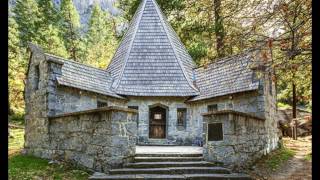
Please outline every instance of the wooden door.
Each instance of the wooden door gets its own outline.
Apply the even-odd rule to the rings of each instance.
[[[161,107],[153,107],[155,108],[150,108],[149,126],[149,138],[166,138],[166,109]]]

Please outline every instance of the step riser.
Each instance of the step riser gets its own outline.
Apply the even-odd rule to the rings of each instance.
[[[171,162],[172,163],[160,163],[162,162],[156,163],[158,162],[150,163],[141,163],[143,164],[135,163],[130,163],[125,165],[124,167],[127,168],[138,168],[136,169],[143,168],[161,168],[178,167],[215,167],[219,164],[211,163],[200,163],[200,160],[199,163],[195,162],[193,162],[188,163],[182,162],[178,163],[180,162],[175,163]]]
[[[204,155],[202,154],[136,154],[135,157],[201,157]]]
[[[138,169],[134,171],[110,171],[109,173],[112,175],[130,174],[207,174],[211,173],[218,174],[229,174],[230,172],[226,170],[215,170],[201,169],[197,169],[179,170],[147,170],[149,171],[143,170],[139,171],[139,169]]]
[[[137,158],[136,157],[134,161],[137,162],[162,162],[166,161],[173,162],[179,162],[196,161],[203,161],[203,157],[195,157],[179,158],[180,157],[169,159],[171,158],[164,158],[166,157],[162,158],[163,157],[159,158],[155,158],[149,157],[151,158],[147,158],[141,159]]]
[[[107,180],[124,179],[128,180],[133,179],[158,179],[175,180],[179,179],[190,180],[253,180],[253,179],[246,176],[227,176],[223,175],[219,176],[215,176],[213,177],[209,175],[208,177],[202,175],[200,176],[187,177],[182,175],[177,177],[168,177],[170,176],[162,177],[160,175],[156,177],[146,177],[137,175],[136,177],[122,177],[124,176],[104,177],[98,178],[90,177],[89,180]]]

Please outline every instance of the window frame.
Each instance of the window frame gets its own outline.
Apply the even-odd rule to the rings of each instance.
[[[221,122],[215,122],[213,123],[208,123],[207,126],[207,141],[215,141],[213,142],[223,141],[224,139],[224,132],[223,123]],[[221,130],[222,131],[216,133],[219,133],[218,136],[212,136],[216,134],[209,133],[211,132],[215,132],[212,130],[216,130],[216,128],[220,128],[220,127],[219,127],[214,128],[213,126],[211,130],[210,125],[212,126],[215,125],[219,125],[221,126]]]
[[[185,128],[186,127],[187,115],[187,108],[177,108],[177,127],[181,127]],[[182,113],[182,123],[179,122],[181,122],[179,117],[179,113]]]
[[[214,112],[218,111],[218,104],[211,104],[207,105],[207,112]],[[211,110],[210,111],[211,107],[216,107],[214,109],[216,110]]]
[[[137,129],[139,126],[139,106],[126,106],[130,109],[133,109],[138,111],[137,116]]]
[[[99,100],[101,99],[97,100],[97,108],[109,107],[107,106],[109,106],[107,101],[103,100]],[[102,106],[99,106],[100,102],[102,104],[106,104]]]

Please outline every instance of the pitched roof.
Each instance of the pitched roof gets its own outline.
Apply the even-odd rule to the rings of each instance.
[[[259,87],[259,82],[255,80],[255,76],[253,71],[249,67],[253,61],[252,54],[250,53],[243,53],[238,55],[221,59],[213,63],[208,65],[208,67],[201,67],[196,69],[197,85],[200,90],[200,95],[193,98],[188,101],[193,101],[206,99],[220,96],[242,92],[247,91],[257,90]]]
[[[96,68],[65,59],[49,54],[45,53],[46,59],[49,60],[63,63],[61,71],[61,75],[57,74],[56,77],[58,84],[79,89],[85,90],[101,94],[118,98],[124,98],[111,91],[110,87],[112,83],[112,78],[109,73],[105,70]]]
[[[187,51],[170,25],[166,20],[155,0],[143,0],[136,12],[131,22],[127,32],[124,36],[110,64],[107,69],[116,80],[112,86],[113,90],[121,95],[144,96],[193,96],[199,94],[198,89],[192,84],[193,76],[193,69],[195,65]]]

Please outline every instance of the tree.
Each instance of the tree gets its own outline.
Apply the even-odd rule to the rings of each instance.
[[[53,1],[43,0],[38,0],[39,8],[40,16],[41,14],[39,33],[39,39],[40,39],[38,43],[46,52],[50,53],[64,57],[68,57],[66,48],[65,47],[62,39],[61,24],[61,16],[58,10],[54,6],[52,2]]]
[[[289,0],[291,1],[280,0],[274,8],[274,19],[275,23],[279,28],[278,30],[282,32],[279,36],[275,38],[275,45],[277,45],[276,53],[276,62],[274,66],[278,69],[278,77],[285,89],[290,95],[292,99],[293,118],[296,118],[296,111],[297,101],[304,102],[302,101],[311,100],[311,55],[312,51],[311,42],[311,21],[312,13],[311,0]],[[291,91],[288,91],[288,86],[291,86]]]
[[[19,113],[23,112],[24,108],[24,98],[23,94],[24,86],[24,82],[26,62],[23,58],[21,49],[20,44],[19,26],[18,25],[13,17],[9,17],[8,22],[8,62],[9,60],[8,67],[9,65],[8,70],[9,92],[9,100],[10,112],[11,110],[15,113]]]
[[[62,0],[60,9],[62,18],[62,29],[64,42],[70,58],[76,61],[80,61],[82,55],[84,54],[80,54],[83,52],[83,43],[81,38],[80,29],[80,18],[78,13],[72,1],[73,0]]]
[[[34,0],[17,0],[15,8],[13,10],[15,20],[19,26],[18,25],[19,35],[21,40],[22,46],[26,47],[28,41],[29,42],[33,42],[37,43],[39,39],[38,40],[38,35],[40,23],[40,15],[38,5],[36,1]]]
[[[223,21],[223,17],[221,15],[221,1],[223,0],[214,0],[214,18],[215,18],[214,22],[214,26],[215,32],[214,30],[216,37],[216,45],[217,57],[224,57],[225,55],[225,51],[224,53],[225,46],[224,41],[225,33]]]
[[[101,7],[96,3],[93,8],[89,23],[88,31],[86,37],[86,58],[85,63],[98,67],[105,68],[111,59],[116,47],[117,43],[113,29],[113,22],[112,18],[102,11]]]

